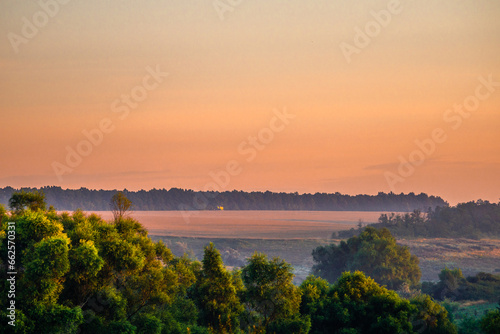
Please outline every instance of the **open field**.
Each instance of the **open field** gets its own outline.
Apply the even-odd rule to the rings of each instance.
[[[267,239],[329,239],[333,231],[346,230],[357,226],[360,220],[364,225],[376,222],[382,212],[342,211],[135,211],[131,216],[141,222],[151,234],[182,237],[230,238]],[[112,219],[111,211],[96,211],[105,219]]]

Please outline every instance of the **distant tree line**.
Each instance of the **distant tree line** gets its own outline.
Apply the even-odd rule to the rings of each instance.
[[[214,210],[221,206],[226,210],[294,210],[327,211],[384,211],[407,212],[417,209],[424,211],[437,206],[445,207],[448,205],[442,198],[428,195],[423,193],[417,195],[413,193],[405,194],[385,193],[381,192],[376,195],[358,195],[352,196],[338,193],[320,193],[310,194],[263,192],[228,191],[222,192],[201,192],[175,188],[168,189],[158,189],[134,191],[122,190],[126,197],[133,202],[135,210]],[[0,188],[0,203],[7,205],[10,197],[19,190],[24,190],[28,192],[41,191],[45,196],[46,201],[54,206],[58,210],[72,210],[80,209],[88,211],[100,211],[109,210],[109,203],[116,190],[90,190],[85,188],[75,189],[64,189],[60,187],[50,186],[52,187],[15,189],[11,187]]]
[[[382,214],[379,218],[378,223],[369,225],[378,228],[387,228],[394,236],[402,238],[424,237],[433,238],[463,238],[476,239],[500,236],[500,202],[497,204],[486,201],[479,200],[466,203],[461,203],[452,207],[447,206],[443,207],[439,206],[424,213],[418,209],[410,213],[400,214]],[[352,229],[347,231],[340,231],[332,236],[343,238],[350,237],[360,234],[361,230]]]

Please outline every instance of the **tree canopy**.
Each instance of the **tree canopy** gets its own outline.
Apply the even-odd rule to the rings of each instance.
[[[301,318],[299,311],[302,293],[292,282],[294,277],[291,265],[278,258],[274,258],[270,261],[265,254],[255,253],[252,257],[248,259],[248,264],[242,269],[242,276],[246,291],[244,300],[247,304],[249,310],[254,310],[258,315],[255,320],[255,324],[259,328],[278,333],[289,333],[291,328],[295,328],[297,333],[307,333],[310,325],[309,319]]]
[[[411,255],[407,247],[398,245],[395,239],[387,229],[376,229],[372,227],[366,227],[360,235],[350,238],[346,241],[341,241],[339,245],[332,244],[327,246],[321,246],[315,249],[312,254],[315,264],[313,267],[313,273],[328,280],[330,282],[334,282],[346,271],[353,271],[357,270],[362,271],[374,279],[377,283],[385,285],[392,289],[396,290],[405,282],[412,286],[418,284],[421,276],[418,257]]]
[[[480,326],[484,333],[489,334],[496,334],[500,333],[500,305],[496,310],[490,311],[481,319]]]
[[[311,275],[300,286],[304,296],[302,300],[301,309],[304,315],[310,315],[312,325],[310,334],[362,333],[456,333],[456,327],[448,320],[447,311],[428,296],[420,296],[411,300],[401,298],[395,292],[382,287],[361,272],[344,272],[334,285],[330,285],[324,280]]]
[[[236,288],[233,283],[233,279],[231,275],[225,268],[218,250],[217,250],[211,242],[205,249],[201,270],[197,272],[197,280],[192,292],[193,297],[200,310],[200,322],[215,332],[220,333],[231,332],[233,328],[239,328],[239,315],[243,312],[243,307],[238,297]]]

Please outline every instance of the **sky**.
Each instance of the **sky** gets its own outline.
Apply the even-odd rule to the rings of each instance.
[[[492,0],[390,1],[317,0],[313,1],[235,0],[153,0],[147,1],[1,0],[0,9],[0,187],[38,187],[53,184],[64,188],[125,189],[179,188],[199,190],[228,190],[362,194],[423,192],[442,197],[451,204],[480,199],[498,202],[500,193],[500,2]]]

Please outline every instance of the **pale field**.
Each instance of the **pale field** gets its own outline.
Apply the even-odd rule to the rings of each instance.
[[[357,228],[358,222],[362,221],[363,225],[376,222],[382,212],[338,211],[135,211],[130,216],[138,220],[153,235],[184,237],[229,238],[266,239],[330,239],[332,232]],[[107,220],[113,219],[110,211],[98,211],[94,212]]]

